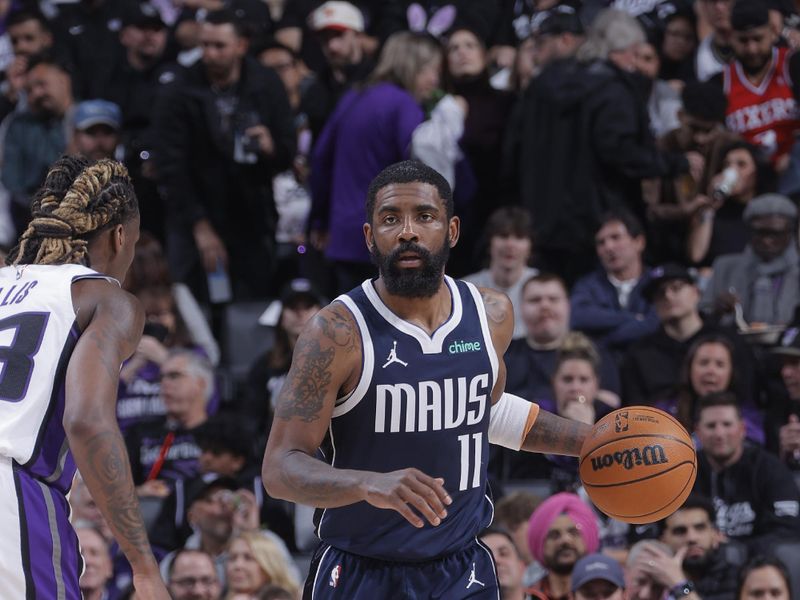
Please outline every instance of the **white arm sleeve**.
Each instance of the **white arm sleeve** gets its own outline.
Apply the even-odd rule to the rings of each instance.
[[[525,427],[532,407],[532,403],[516,395],[504,393],[498,402],[491,407],[490,421],[488,437],[490,443],[518,451],[521,449],[525,432]]]

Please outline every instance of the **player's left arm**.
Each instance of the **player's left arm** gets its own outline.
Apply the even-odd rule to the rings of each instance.
[[[486,288],[480,288],[494,347],[498,357],[498,375],[492,394],[492,417],[489,434],[490,442],[519,450],[574,456],[578,456],[584,440],[591,430],[590,425],[564,418],[539,408],[537,404],[505,392],[506,368],[503,357],[511,342],[514,326],[514,316],[512,304],[505,294]]]

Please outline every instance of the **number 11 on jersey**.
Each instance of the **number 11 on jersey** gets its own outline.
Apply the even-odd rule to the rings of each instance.
[[[459,491],[465,491],[469,488],[477,488],[480,484],[480,468],[482,456],[482,440],[483,432],[478,432],[471,435],[467,434],[458,436],[458,440],[460,447],[461,468],[460,473]],[[470,475],[470,457],[472,460],[472,477],[471,486],[469,481]],[[470,446],[470,438],[472,438],[474,450],[471,457]]]

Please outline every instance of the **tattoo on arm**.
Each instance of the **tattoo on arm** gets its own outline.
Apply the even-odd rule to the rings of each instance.
[[[323,314],[317,315],[316,319],[324,334],[335,344],[350,353],[355,350],[358,342],[356,333],[354,330],[352,319],[347,315],[341,312],[342,309],[334,308],[327,314]]]
[[[523,449],[527,451],[572,456],[579,456],[583,441],[591,430],[591,426],[574,420],[564,418],[542,410],[537,417],[523,444]]]
[[[84,459],[78,466],[91,494],[98,502],[116,538],[126,555],[132,562],[139,558],[151,558],[151,551],[132,480],[130,466],[122,436],[117,432],[100,432],[87,440],[77,452]]]
[[[331,365],[335,354],[334,348],[322,349],[318,340],[301,338],[295,348],[295,359],[290,376],[282,388],[276,410],[275,415],[284,420],[290,420],[295,417],[305,422],[316,421],[323,406],[325,396],[332,379]]]
[[[496,294],[487,290],[481,289],[481,294],[484,304],[487,316],[489,320],[497,324],[503,323],[508,318],[508,311],[504,303],[500,301]]]
[[[343,477],[337,477],[328,464],[299,451],[287,453],[286,462],[292,465],[285,464],[280,472],[281,479],[286,486],[294,490],[303,503],[315,506],[325,503],[349,493],[349,482],[343,481]]]

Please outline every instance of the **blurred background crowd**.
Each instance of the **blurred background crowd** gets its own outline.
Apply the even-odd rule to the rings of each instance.
[[[800,191],[800,53],[800,16],[793,0],[416,0],[151,0],[0,0],[0,243],[10,247],[29,219],[30,199],[53,160],[65,153],[122,160],[133,176],[141,210],[142,234],[125,287],[142,300],[148,320],[140,346],[121,371],[118,410],[150,534],[174,598],[297,598],[315,542],[312,509],[268,498],[259,480],[259,465],[275,405],[299,333],[318,308],[376,273],[362,236],[367,185],[386,165],[413,157],[441,171],[453,187],[462,236],[450,259],[447,273],[508,293],[516,313],[515,339],[507,352],[508,389],[566,417],[592,423],[620,405],[653,405],[669,411],[694,434],[700,467],[693,494],[682,509],[661,523],[637,528],[607,518],[590,507],[571,458],[495,451],[489,459],[497,522],[483,537],[495,552],[504,598],[782,598],[800,593],[800,311],[800,257],[797,244]],[[81,585],[90,600],[130,597],[130,571],[80,480],[70,498],[88,566]],[[577,559],[600,551],[611,575],[597,583]]]

